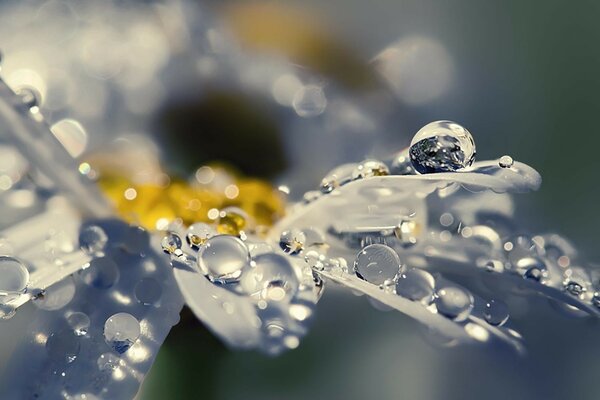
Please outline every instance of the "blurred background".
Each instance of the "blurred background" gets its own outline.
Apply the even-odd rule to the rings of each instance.
[[[600,146],[597,124],[600,59],[598,47],[600,4],[595,1],[500,2],[408,0],[152,1],[22,1],[0,2],[0,48],[3,52],[2,75],[9,84],[35,86],[50,122],[73,118],[82,123],[77,143],[85,143],[77,156],[104,152],[115,138],[145,137],[166,171],[189,177],[202,163],[225,162],[244,174],[290,186],[292,200],[316,186],[326,171],[340,163],[387,155],[407,146],[414,133],[430,120],[452,119],[472,131],[480,160],[509,155],[536,168],[544,178],[540,192],[517,196],[519,223],[531,232],[557,232],[571,239],[590,260],[599,260],[597,199],[600,194],[596,148]],[[428,342],[419,326],[404,315],[375,311],[364,298],[333,289],[322,298],[313,328],[298,348],[277,358],[228,350],[186,309],[170,334],[140,392],[139,399],[309,399],[313,398],[490,399],[597,399],[600,352],[597,322],[558,314],[544,299],[510,299],[515,327],[525,336],[529,353],[525,359],[491,349],[441,348]]]

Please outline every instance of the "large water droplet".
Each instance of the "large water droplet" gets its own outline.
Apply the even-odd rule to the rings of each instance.
[[[451,121],[437,121],[429,124],[420,129],[412,139],[409,151],[410,158],[414,168],[420,173],[452,172],[465,168],[471,165],[475,158],[475,145],[472,137],[468,130],[461,126]]]
[[[64,330],[58,332],[52,333],[48,338],[46,342],[46,348],[49,358],[55,361],[63,361],[69,363],[73,362],[79,354],[81,345],[80,340],[74,332],[70,330]]]
[[[292,230],[285,231],[281,234],[279,243],[282,250],[287,253],[291,255],[296,255],[302,251],[306,242],[306,238],[303,232],[297,229],[290,229]]]
[[[108,238],[105,232],[101,227],[97,226],[88,226],[81,231],[79,237],[79,243],[82,250],[91,255],[103,255],[103,251],[108,241]]]
[[[244,242],[235,236],[225,235],[220,235],[209,238],[200,249],[198,255],[198,265],[201,271],[213,282],[226,283],[238,280],[242,272],[243,268],[249,265],[250,259],[249,251]]]
[[[129,313],[117,313],[108,318],[104,327],[104,337],[107,344],[118,353],[121,354],[127,351],[135,342],[139,338],[141,331],[139,321]]]
[[[188,228],[186,235],[186,241],[193,249],[198,250],[206,241],[212,237],[217,233],[215,229],[211,226],[207,224],[203,223],[195,223]]]
[[[81,271],[80,274],[82,281],[88,285],[100,289],[107,289],[113,286],[118,281],[120,274],[117,264],[109,257],[101,257],[92,259],[89,267]]]
[[[507,321],[509,317],[509,313],[508,306],[503,302],[499,300],[491,300],[485,305],[484,315],[485,319],[488,323],[492,325],[499,326],[503,325]]]
[[[79,312],[73,312],[67,315],[67,319],[68,325],[72,328],[74,333],[78,336],[82,336],[86,335],[89,329],[90,325],[90,319],[85,313]]]
[[[396,293],[401,296],[409,299],[413,301],[419,301],[428,306],[433,301],[435,288],[435,279],[429,272],[419,269],[411,269],[401,275],[396,284]]]
[[[387,166],[382,162],[377,160],[365,160],[356,166],[352,173],[352,180],[367,178],[377,176],[384,176],[389,175],[389,170]]]
[[[457,321],[464,321],[470,314],[473,307],[474,300],[472,295],[464,289],[454,286],[447,286],[437,290],[437,297],[435,300],[435,304],[439,313]]]
[[[157,303],[160,299],[162,295],[162,288],[159,282],[152,278],[144,278],[136,285],[135,290],[135,296],[138,301],[142,304],[147,305],[152,305]]]
[[[4,302],[11,294],[22,292],[25,290],[29,281],[29,272],[25,265],[19,260],[13,257],[7,256],[0,256],[0,303]]]
[[[389,281],[394,281],[400,272],[402,267],[400,259],[397,253],[391,248],[385,245],[379,244],[371,244],[362,249],[358,254],[354,262],[354,272],[360,278],[376,285],[381,285]]]
[[[298,291],[299,282],[294,269],[289,260],[284,256],[274,253],[268,253],[260,255],[254,259],[254,267],[245,270],[240,280],[240,284],[245,293],[257,296],[267,301],[279,301],[288,300]]]

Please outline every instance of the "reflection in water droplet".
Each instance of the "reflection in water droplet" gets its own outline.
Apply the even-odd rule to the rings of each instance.
[[[435,304],[439,313],[457,321],[463,321],[468,318],[473,308],[474,299],[472,295],[464,289],[454,286],[447,286],[437,290],[437,297],[435,300]]]
[[[400,272],[402,267],[400,259],[397,253],[391,248],[385,245],[379,244],[371,244],[362,249],[358,254],[354,262],[354,272],[360,278],[376,285],[381,285],[388,281],[394,281]]]
[[[412,219],[403,219],[400,223],[394,230],[394,234],[396,237],[404,247],[408,247],[413,245],[417,243],[417,236],[419,228],[418,224]]]
[[[103,255],[103,251],[108,241],[108,238],[105,232],[101,227],[97,226],[88,226],[80,232],[79,239],[79,244],[82,250],[91,255]]]
[[[356,166],[352,173],[352,178],[353,180],[373,177],[378,176],[384,176],[389,175],[389,170],[387,166],[382,162],[377,160],[365,160]]]
[[[230,235],[239,236],[246,226],[250,217],[241,209],[236,207],[227,207],[219,212],[219,216],[217,224],[217,231],[221,234],[226,234]]]
[[[138,320],[130,314],[126,313],[117,313],[108,318],[104,327],[104,337],[107,344],[118,353],[121,354],[127,351],[135,342],[139,337],[141,332]]]
[[[161,246],[163,250],[166,254],[174,254],[178,250],[180,250],[182,245],[182,241],[180,237],[175,233],[171,232],[167,232],[161,241]]]
[[[136,285],[135,290],[135,296],[138,301],[142,304],[147,305],[152,305],[157,303],[160,299],[162,295],[162,288],[159,282],[152,278],[144,278]]]
[[[281,255],[274,253],[268,253],[259,256],[254,259],[254,267],[245,270],[240,280],[240,285],[244,292],[250,295],[257,295],[262,299],[268,301],[279,301],[288,300],[298,291],[299,282],[293,267],[287,258]]]
[[[0,304],[8,300],[12,299],[12,294],[23,292],[26,288],[29,282],[29,272],[25,265],[19,260],[13,257],[7,256],[0,256]]]
[[[485,307],[484,313],[484,317],[487,322],[492,325],[499,326],[505,324],[509,317],[509,313],[508,306],[503,302],[499,300],[490,300]]]
[[[282,250],[287,253],[291,255],[295,255],[299,253],[303,250],[306,240],[306,238],[303,232],[297,229],[292,229],[287,231],[282,232],[279,243]]]
[[[412,139],[409,151],[410,157],[414,168],[420,173],[452,172],[465,168],[471,165],[475,158],[475,145],[472,137],[468,130],[461,126],[451,121],[437,121],[429,124],[420,129]]]
[[[67,315],[67,319],[68,325],[72,328],[74,333],[78,336],[82,336],[86,335],[90,326],[90,320],[88,316],[84,313],[80,312],[73,312]]]
[[[235,236],[225,235],[210,237],[200,249],[198,255],[198,265],[201,271],[213,282],[224,283],[232,282],[238,280],[242,272],[243,268],[249,265],[250,259],[249,251],[244,242]]]
[[[193,249],[197,250],[209,239],[217,233],[215,229],[211,226],[207,224],[203,223],[195,223],[188,228],[186,235],[186,241]]]
[[[502,261],[498,260],[488,260],[484,267],[487,271],[491,272],[500,273],[504,272],[504,264]]]
[[[419,301],[428,306],[432,302],[434,297],[435,279],[429,272],[419,269],[411,269],[401,275],[396,284],[396,293],[401,296],[409,299],[413,301]]]
[[[498,163],[501,168],[509,168],[513,166],[514,162],[514,161],[511,156],[505,155],[499,159]]]
[[[59,332],[53,333],[49,336],[46,342],[46,348],[49,358],[55,361],[63,361],[70,363],[74,361],[79,354],[81,345],[80,340],[72,330],[64,330]]]
[[[111,258],[105,257],[101,257],[92,259],[88,268],[85,269],[80,272],[80,276],[83,282],[92,287],[100,289],[107,289],[113,286],[118,281],[120,273],[117,265]]]

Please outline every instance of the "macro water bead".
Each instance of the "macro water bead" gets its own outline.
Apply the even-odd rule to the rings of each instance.
[[[139,322],[135,317],[127,313],[117,313],[108,318],[104,327],[104,337],[107,344],[115,351],[120,354],[126,352],[137,340],[141,334],[141,330]]]
[[[389,281],[395,280],[400,272],[402,267],[400,259],[395,250],[383,244],[372,244],[363,248],[358,254],[354,262],[354,272],[359,278],[376,285],[381,285]]]
[[[27,269],[23,263],[17,259],[9,256],[0,256],[0,295],[4,295],[25,290],[29,280],[29,274]],[[0,297],[0,304],[2,301],[2,297]]]
[[[460,125],[450,121],[437,121],[429,124],[420,129],[413,138],[411,142],[409,151],[410,159],[415,170],[422,174],[442,172],[453,172],[468,167],[474,162],[476,151],[474,141],[469,131]]]
[[[250,264],[250,256],[249,251],[244,242],[235,236],[227,235],[219,235],[208,239],[200,249],[198,255],[198,265],[200,269],[211,281],[222,283],[237,281],[242,273],[243,268]]]

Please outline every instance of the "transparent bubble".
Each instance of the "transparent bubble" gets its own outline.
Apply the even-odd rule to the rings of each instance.
[[[272,253],[268,253],[260,255],[254,259],[254,267],[245,270],[240,280],[240,285],[244,292],[250,295],[255,295],[267,301],[279,301],[288,300],[297,292],[299,285],[299,280],[292,265],[288,259],[280,254]]]
[[[72,330],[64,330],[58,332],[52,333],[48,338],[46,342],[46,350],[50,359],[57,361],[70,363],[74,361],[79,354],[81,346],[80,339]]]
[[[454,286],[447,286],[437,290],[437,297],[435,300],[435,304],[439,313],[457,321],[463,321],[468,318],[473,308],[474,300],[472,295],[464,289]]]
[[[188,228],[186,235],[186,241],[193,249],[198,250],[206,241],[218,233],[216,231],[212,226],[204,223],[195,223]]]
[[[492,325],[499,326],[505,324],[509,317],[509,313],[508,306],[503,302],[499,300],[490,300],[485,307],[484,313],[484,317],[487,322]]]
[[[511,156],[505,155],[499,159],[498,163],[501,168],[509,168],[513,166],[514,162],[514,161]]]
[[[213,282],[226,283],[238,280],[244,267],[248,266],[250,262],[250,256],[249,251],[244,242],[235,236],[225,235],[210,237],[200,249],[198,255],[198,265],[201,271]]]
[[[122,354],[128,350],[136,341],[139,337],[141,332],[139,321],[129,313],[117,313],[108,318],[104,327],[104,337],[107,344],[118,353]]]
[[[429,272],[419,269],[411,269],[404,273],[401,274],[396,284],[396,293],[401,296],[409,299],[413,301],[417,301],[429,306],[433,300],[435,291],[435,279]]]
[[[175,233],[171,232],[167,232],[161,241],[161,246],[163,250],[166,254],[174,254],[178,250],[180,250],[182,245],[182,241],[180,237]]]
[[[108,241],[108,237],[105,232],[101,227],[97,226],[88,226],[81,231],[79,237],[79,242],[80,248],[88,254],[93,255],[103,255],[103,251]]]
[[[90,319],[85,313],[79,312],[71,312],[67,317],[67,321],[70,327],[72,328],[74,333],[78,336],[82,336],[86,335],[89,329],[90,325]]]
[[[35,297],[33,302],[38,308],[46,310],[57,310],[62,308],[71,302],[75,294],[76,290],[75,284],[72,277],[68,277],[48,288],[44,291],[40,293]]]
[[[281,234],[279,243],[282,250],[287,253],[291,255],[295,255],[299,253],[304,249],[306,238],[303,232],[297,229],[290,229],[292,230],[285,231]]]
[[[3,302],[3,297],[10,294],[24,291],[29,283],[29,273],[24,263],[14,257],[6,256],[0,256],[0,303]]]
[[[356,164],[352,163],[341,165],[328,172],[321,182],[320,189],[322,193],[329,193],[336,188],[341,186],[351,181],[353,172],[356,167]]]
[[[352,173],[352,180],[367,178],[377,176],[384,176],[389,175],[389,170],[387,166],[383,162],[376,160],[365,160],[356,166]]]
[[[99,257],[91,260],[89,267],[80,272],[80,276],[83,282],[92,287],[100,289],[107,289],[115,285],[119,278],[120,274],[117,264],[109,257]]]
[[[160,299],[162,295],[162,288],[159,282],[152,278],[145,278],[138,282],[135,288],[135,296],[138,301],[142,304],[147,305],[152,305],[157,303]]]
[[[429,124],[420,129],[412,139],[409,151],[410,158],[414,168],[420,173],[453,172],[468,167],[474,162],[475,156],[475,145],[472,137],[468,130],[461,126],[451,121],[437,121]]]
[[[327,104],[327,100],[322,88],[316,85],[306,85],[297,91],[294,96],[292,101],[292,105],[297,114],[301,117],[309,118],[317,116],[321,114],[325,111]]]
[[[401,271],[402,267],[400,259],[397,253],[391,248],[385,245],[379,244],[371,244],[362,249],[357,255],[354,262],[354,271],[357,276],[362,279],[376,285],[381,285],[389,281],[395,280]]]

